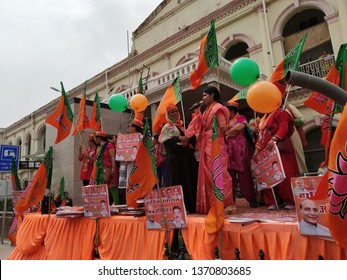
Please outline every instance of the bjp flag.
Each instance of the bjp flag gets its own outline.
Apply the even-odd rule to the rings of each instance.
[[[61,97],[59,103],[57,107],[53,112],[53,113],[46,118],[45,122],[51,125],[57,129],[57,134],[55,142],[56,145],[70,135],[73,122],[73,115],[62,81],[61,83]]]
[[[166,122],[166,108],[168,104],[175,104],[175,105],[182,100],[180,82],[180,78],[179,76],[175,78],[173,82],[167,89],[156,111],[156,113],[153,122],[153,132],[159,134],[162,127]]]
[[[285,57],[278,65],[272,74],[269,81],[275,84],[284,78],[289,70],[296,70],[299,64],[302,51],[307,35],[305,33],[305,35],[295,47],[289,51],[287,55]]]
[[[210,24],[210,29],[208,33],[204,36],[200,44],[200,50],[197,68],[193,70],[189,78],[192,85],[192,89],[196,89],[201,83],[204,75],[208,70],[216,66],[219,66],[218,49],[214,20],[212,20]]]
[[[211,234],[216,232],[223,228],[224,220],[224,201],[223,203],[224,195],[224,190],[223,169],[219,143],[218,136],[218,121],[215,115],[214,117],[212,131],[212,148],[211,152],[212,166],[212,176],[213,182],[212,191],[211,206],[208,214],[205,220],[205,226],[207,234]]]
[[[84,93],[80,101],[79,108],[79,112],[75,125],[74,129],[72,133],[72,136],[74,136],[77,132],[80,133],[85,129],[89,128],[89,120],[86,114],[86,97]]]
[[[89,127],[95,131],[97,131],[102,130],[101,119],[101,110],[100,99],[97,91],[95,94],[95,95],[92,112],[89,124],[91,125]]]
[[[150,132],[148,120],[145,118],[145,123],[143,131],[143,137],[141,142],[135,159],[134,164],[129,177],[126,192],[126,204],[130,207],[136,207],[137,205],[136,200],[145,197],[153,188],[158,182],[157,172],[155,162],[154,149]]]
[[[21,190],[20,180],[18,176],[17,168],[16,164],[14,160],[14,158],[12,158],[11,165],[11,180],[13,191],[17,191]]]
[[[338,124],[333,138],[331,143],[329,159],[329,168],[330,174],[328,182],[330,185],[330,202],[328,206],[328,226],[333,238],[341,248],[347,249],[347,237],[346,233],[347,225],[347,145],[347,106],[346,104]]]
[[[321,127],[322,134],[321,143],[325,148],[325,160],[322,164],[323,166],[328,164],[331,141],[332,122],[335,114],[341,112],[342,110],[341,106],[338,106],[335,101],[318,92],[313,92],[308,99],[303,102],[308,107],[309,107],[324,115],[324,118]],[[342,44],[339,49],[338,55],[334,66],[330,70],[325,78],[325,80],[334,84],[347,91],[346,74],[347,52],[347,44]]]
[[[50,147],[38,169],[32,181],[31,187],[24,197],[20,199],[17,203],[15,208],[19,216],[23,214],[27,209],[36,204],[40,202],[43,198],[46,189],[50,189],[51,183],[52,174],[53,158],[53,149],[54,148]]]

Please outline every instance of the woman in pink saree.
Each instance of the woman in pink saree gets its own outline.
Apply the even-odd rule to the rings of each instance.
[[[232,188],[232,180],[227,170],[227,156],[225,146],[224,134],[227,130],[229,115],[228,109],[220,103],[220,93],[216,87],[210,86],[205,89],[203,93],[203,104],[208,106],[202,115],[199,106],[194,110],[193,118],[186,131],[187,139],[195,135],[197,136],[197,148],[200,152],[198,175],[198,177],[196,211],[199,213],[208,214],[210,207],[213,182],[212,177],[211,144],[212,146],[212,133],[213,117],[216,116],[218,121],[219,127],[218,136],[223,167],[224,193],[224,200],[225,213],[230,213],[236,210],[233,197]]]

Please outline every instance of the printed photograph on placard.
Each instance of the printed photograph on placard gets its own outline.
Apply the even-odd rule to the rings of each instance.
[[[255,155],[255,161],[253,158],[251,162],[251,167],[253,171],[256,183],[257,188],[258,192],[275,186],[286,178],[278,148],[276,144],[273,144],[272,150],[265,149],[261,151]]]
[[[109,198],[108,192],[106,183],[102,185],[90,185],[81,187],[82,193],[82,199],[84,212],[84,216],[89,217],[95,218],[102,217],[110,217]]]
[[[307,176],[303,177],[299,177],[291,178],[291,185],[295,201],[296,211],[298,219],[298,224],[301,234],[306,235],[311,235],[324,238],[325,239],[331,239],[331,234],[327,226],[326,212],[329,199],[322,199],[318,200],[313,197],[319,184],[322,177],[320,176]]]
[[[116,151],[116,160],[119,161],[134,161],[140,144],[141,138],[141,134],[139,133],[132,133],[130,134],[119,134],[117,138]]]
[[[153,190],[145,197],[146,223],[147,229],[158,229],[165,230],[165,228],[171,229],[182,228],[187,228],[187,216],[183,198],[183,192],[181,186],[171,186],[167,187]]]

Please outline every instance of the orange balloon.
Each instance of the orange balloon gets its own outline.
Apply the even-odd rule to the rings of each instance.
[[[135,94],[135,95],[131,97],[130,102],[130,107],[136,112],[141,112],[145,110],[147,108],[148,104],[148,100],[145,95],[141,94]]]
[[[253,84],[248,90],[246,95],[246,99],[249,106],[255,111],[261,113],[269,113],[274,111],[280,107],[282,103],[282,97],[281,93],[277,87],[273,83],[266,81],[260,81]]]

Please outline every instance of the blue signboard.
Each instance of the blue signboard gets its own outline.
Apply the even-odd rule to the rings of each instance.
[[[11,172],[11,166],[12,158],[13,158],[17,166],[17,170],[18,169],[20,154],[20,146],[14,145],[0,145],[0,172]]]

